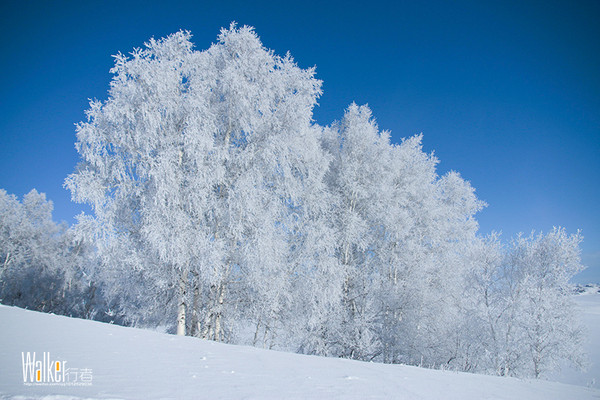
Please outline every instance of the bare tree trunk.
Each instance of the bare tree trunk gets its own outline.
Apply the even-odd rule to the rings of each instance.
[[[193,273],[193,297],[192,310],[191,333],[190,331],[191,336],[200,336],[201,332],[200,326],[201,327],[199,314],[200,302],[200,286],[199,277],[197,273]]]
[[[209,297],[211,300],[211,304],[204,319],[203,327],[200,335],[201,337],[209,340],[222,341],[224,340],[224,335],[222,317],[223,307],[226,289],[224,282],[220,282],[218,286],[214,285],[211,286]]]
[[[179,293],[180,299],[178,307],[177,316],[177,335],[184,336],[186,335],[186,299],[187,277],[187,270],[181,272],[179,284]]]
[[[215,317],[215,331],[214,340],[219,341],[223,341],[222,322],[222,309],[224,302],[225,290],[225,286],[223,282],[221,282],[218,289],[217,306],[216,305],[217,311]]]
[[[256,329],[254,334],[253,345],[254,346],[256,346],[257,343],[260,326],[261,326],[260,319],[259,320],[256,325]]]
[[[2,280],[5,271],[8,267],[11,261],[12,261],[10,252],[7,252],[6,257],[3,264],[2,269],[0,269],[0,288],[3,287],[3,278]]]

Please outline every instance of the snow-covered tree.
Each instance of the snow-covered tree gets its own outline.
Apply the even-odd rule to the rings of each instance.
[[[341,297],[337,308],[331,308],[330,320],[332,324],[323,330],[331,347],[328,351],[340,356],[361,359],[371,359],[376,352],[378,338],[374,334],[374,327],[376,310],[372,293],[375,274],[377,270],[377,253],[380,249],[381,229],[385,226],[386,206],[389,202],[386,177],[386,163],[390,144],[387,133],[380,133],[368,107],[352,104],[346,112],[342,121],[327,131],[324,143],[326,148],[332,155],[333,161],[326,177],[329,189],[335,202],[331,215],[331,225],[336,228],[332,239],[335,244],[335,253],[341,280]]]
[[[579,243],[583,240],[580,234],[567,235],[564,229],[556,228],[545,235],[516,236],[508,247],[503,248],[497,235],[493,235],[480,243],[472,253],[475,270],[464,302],[471,305],[465,309],[471,317],[471,332],[476,332],[477,336],[471,339],[471,344],[479,349],[478,370],[501,375],[539,377],[558,367],[559,360],[567,360],[579,367],[585,365],[585,359],[581,351],[582,329],[577,319],[569,281],[574,274],[581,271]]]
[[[448,359],[440,345],[440,338],[444,337],[457,307],[452,301],[458,296],[464,273],[462,248],[475,237],[477,224],[473,216],[482,206],[470,185],[453,172],[441,177],[436,174],[436,158],[422,151],[420,135],[405,140],[399,145],[391,145],[388,133],[379,131],[368,107],[353,104],[348,109],[342,121],[334,125],[325,138],[325,146],[334,157],[326,180],[335,199],[332,224],[336,229],[336,255],[344,278],[340,310],[333,311],[330,343],[338,348],[334,354],[367,360],[377,359],[389,362],[426,362],[435,363]]]
[[[518,238],[507,251],[496,236],[478,238],[475,215],[484,206],[469,183],[454,171],[439,176],[436,157],[423,151],[421,134],[392,145],[388,132],[380,131],[368,106],[349,105],[341,121],[324,128],[312,122],[312,111],[322,90],[313,69],[300,69],[289,55],[280,57],[264,47],[251,27],[222,29],[217,42],[205,51],[194,50],[189,32],[179,32],[159,40],[154,39],[128,56],[117,54],[108,100],[91,102],[87,121],[77,125],[77,148],[82,161],[66,183],[76,201],[91,204],[93,215],[82,215],[72,232],[72,247],[96,245],[100,259],[93,271],[94,287],[101,288],[104,314],[134,324],[164,325],[180,334],[357,359],[436,366],[509,375],[540,375],[560,358],[576,353],[579,331],[569,318],[568,278],[579,269],[577,236],[568,236],[561,230],[535,238]]]
[[[0,297],[4,303],[46,311],[56,308],[56,304],[59,300],[57,295],[62,279],[60,268],[61,256],[59,241],[66,228],[55,224],[51,216],[53,204],[45,199],[45,195],[33,190],[24,196],[22,204],[15,196],[8,195],[3,189],[0,193],[0,224],[2,228],[0,242],[2,265],[2,270],[0,276]]]
[[[193,51],[189,32],[180,32],[161,40],[151,40],[143,50],[135,50],[131,57],[117,56],[109,99],[104,102],[93,101],[88,112],[89,121],[79,124],[77,149],[83,158],[78,170],[66,180],[75,200],[89,203],[94,209],[94,220],[103,254],[110,256],[122,242],[132,254],[130,268],[151,277],[152,284],[178,291],[177,333],[183,334],[187,326],[200,336],[220,340],[226,335],[225,319],[234,312],[236,301],[250,301],[261,307],[248,307],[263,324],[281,307],[288,289],[290,269],[287,239],[294,231],[299,209],[308,214],[312,206],[302,194],[308,191],[317,199],[322,175],[328,162],[318,143],[319,130],[311,128],[312,110],[320,93],[320,81],[314,79],[314,70],[299,69],[290,57],[279,57],[264,48],[251,27],[222,29],[217,43],[204,52]],[[147,300],[167,304],[168,298],[156,299],[151,294]],[[191,324],[185,320],[191,305],[193,309]]]
[[[576,318],[575,306],[571,297],[572,290],[569,281],[573,275],[584,269],[581,264],[579,244],[582,240],[581,234],[567,235],[564,229],[554,228],[550,233],[534,236],[533,232],[529,237],[518,236],[513,242],[508,261],[513,273],[511,277],[516,281],[510,283],[516,287],[518,310],[515,320],[515,327],[519,332],[519,338],[522,348],[523,363],[527,374],[537,378],[549,371],[556,369],[560,359],[568,360],[577,365],[582,365],[583,359],[580,347],[582,336],[581,327]]]
[[[25,195],[21,203],[14,195],[10,195],[0,189],[0,301],[3,303],[36,310],[84,317],[91,306],[87,288],[88,281],[84,278],[86,264],[82,263],[79,257],[85,257],[87,249],[78,248],[71,232],[64,223],[58,224],[52,220],[53,203],[47,200],[44,193],[39,193],[34,189]]]

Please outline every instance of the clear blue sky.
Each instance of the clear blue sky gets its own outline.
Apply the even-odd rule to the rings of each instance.
[[[569,232],[584,231],[583,260],[590,267],[575,280],[579,282],[600,281],[600,25],[600,1],[451,1],[344,2],[168,1],[1,1],[0,88],[0,187],[20,197],[34,187],[55,202],[55,219],[70,222],[84,207],[70,202],[70,194],[61,184],[77,163],[74,123],[83,120],[89,98],[106,99],[113,54],[140,46],[151,37],[161,37],[183,28],[192,31],[197,48],[206,49],[232,20],[255,27],[265,46],[282,55],[289,50],[301,67],[317,66],[317,76],[324,81],[324,92],[314,119],[324,126],[341,117],[349,102],[369,103],[381,129],[391,130],[394,141],[423,131],[425,150],[435,152],[441,161],[440,172],[455,169],[471,182],[489,206],[479,214],[480,232],[502,231],[505,239],[518,232],[547,231],[554,226],[564,226]]]

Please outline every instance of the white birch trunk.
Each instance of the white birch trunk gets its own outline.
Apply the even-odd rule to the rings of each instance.
[[[186,335],[186,290],[187,276],[187,272],[183,272],[180,278],[179,287],[180,302],[179,302],[177,314],[177,335],[184,336]]]

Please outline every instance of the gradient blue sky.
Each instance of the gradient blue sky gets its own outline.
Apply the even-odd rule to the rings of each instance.
[[[89,98],[106,99],[113,54],[139,47],[152,36],[158,38],[183,28],[192,31],[197,49],[207,48],[231,21],[254,26],[265,46],[282,55],[289,50],[301,67],[317,66],[317,76],[324,81],[324,93],[314,114],[317,122],[324,125],[340,118],[349,102],[369,103],[381,129],[391,130],[394,141],[423,131],[425,148],[440,157],[439,171],[457,170],[476,187],[478,196],[490,205],[479,214],[480,232],[502,231],[505,239],[518,232],[547,231],[554,226],[563,226],[570,232],[583,231],[583,262],[590,267],[576,278],[577,282],[600,281],[600,43],[600,1],[491,1],[303,2],[100,1],[1,1],[0,48],[0,188],[20,196],[35,187],[55,203],[55,219],[70,222],[85,207],[72,203],[62,183],[77,163],[74,123],[83,120]]]

